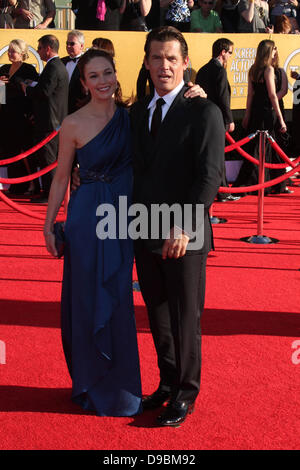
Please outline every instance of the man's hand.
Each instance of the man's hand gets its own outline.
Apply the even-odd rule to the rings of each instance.
[[[186,92],[184,95],[185,98],[193,98],[199,96],[203,98],[207,98],[207,95],[203,89],[197,84],[193,84],[192,82],[188,82],[188,86],[190,87]]]
[[[176,227],[172,227],[169,238],[165,240],[162,250],[162,259],[173,258],[177,258],[181,257],[185,255],[187,246],[189,241],[189,237],[180,229]]]
[[[73,169],[72,176],[72,181],[71,190],[73,191],[77,190],[80,186],[80,178],[78,166]]]
[[[228,132],[233,132],[235,128],[235,126],[234,122],[230,122],[232,123],[229,123],[228,130]]]

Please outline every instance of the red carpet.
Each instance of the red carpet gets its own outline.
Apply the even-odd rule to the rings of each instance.
[[[299,287],[300,263],[300,187],[293,187],[293,194],[265,198],[264,231],[266,235],[279,239],[279,243],[266,246],[251,245],[240,241],[241,237],[256,234],[256,197],[248,196],[236,202],[214,204],[214,214],[227,218],[227,223],[214,226],[216,250],[209,255],[208,266],[206,307],[203,317],[203,352],[202,385],[195,412],[181,428],[173,429],[152,428],[152,424],[158,412],[147,412],[135,418],[100,418],[84,412],[70,401],[70,384],[60,342],[59,304],[63,261],[50,258],[44,248],[41,222],[14,212],[1,202],[0,243],[1,248],[0,303],[0,340],[6,345],[6,364],[0,364],[0,449],[69,449],[122,450],[143,449],[147,450],[180,449],[298,449],[300,444],[298,425],[300,417],[300,354],[292,346],[294,341],[300,340]],[[136,315],[144,395],[152,392],[157,387],[158,377],[155,355],[145,309],[139,292],[135,292]],[[31,209],[44,214],[46,208],[30,205]]]

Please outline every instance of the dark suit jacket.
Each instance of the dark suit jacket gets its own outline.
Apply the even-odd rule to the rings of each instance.
[[[231,89],[227,77],[226,69],[222,66],[218,60],[213,58],[198,71],[195,82],[203,88],[207,94],[208,99],[215,103],[221,110],[223,117],[225,128],[229,123],[233,122],[233,118],[230,106]]]
[[[69,81],[68,74],[64,65],[61,60],[57,57],[48,62],[45,67],[39,78],[38,83],[34,88],[27,87],[27,95],[31,98],[32,102],[33,112],[35,120],[35,134],[44,135],[54,130],[60,125],[67,114],[68,106],[68,89]]]
[[[68,114],[70,114],[74,112],[79,109],[78,100],[82,100],[85,96],[83,88],[80,81],[80,75],[78,67],[76,66],[72,74],[71,79],[69,83],[68,102]],[[61,59],[65,66],[68,62],[69,60],[69,56],[66,56]]]
[[[133,134],[134,202],[144,204],[149,209],[152,204],[193,204],[193,219],[195,215],[195,204],[203,204],[205,208],[204,227],[204,247],[196,252],[208,252],[212,246],[212,233],[208,211],[217,193],[221,179],[222,170],[224,163],[224,127],[221,113],[218,107],[208,100],[199,97],[192,99],[187,99],[183,96],[188,87],[184,86],[173,102],[162,123],[155,143],[150,133],[148,123],[149,112],[147,107],[152,97],[148,96],[134,104],[131,110],[131,115]],[[146,241],[148,248],[154,250],[162,247],[164,239]]]

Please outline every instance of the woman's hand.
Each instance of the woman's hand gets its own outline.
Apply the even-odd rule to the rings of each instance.
[[[265,32],[269,34],[273,34],[274,32],[274,27],[275,26],[271,25],[267,27],[265,31]]]
[[[18,9],[19,14],[25,19],[30,21],[31,20],[33,19],[33,15],[30,11],[23,8],[19,8],[21,9]]]
[[[193,84],[192,82],[188,82],[187,86],[191,87],[187,90],[185,94],[184,93],[185,98],[194,98],[198,96],[202,97],[203,98],[207,98],[207,95],[203,89],[197,84]]]
[[[280,133],[284,133],[283,134],[287,132],[287,127],[284,121],[281,122]]]
[[[298,79],[298,74],[299,76],[298,72],[293,70],[290,74],[291,78],[296,79],[294,80]],[[1,76],[0,78],[1,80]]]
[[[10,82],[9,81],[9,78],[5,75],[1,76],[0,75],[0,80],[6,83]]]
[[[55,236],[53,232],[49,231],[44,231],[44,235],[46,246],[48,252],[55,257],[59,256],[58,255],[55,245]]]

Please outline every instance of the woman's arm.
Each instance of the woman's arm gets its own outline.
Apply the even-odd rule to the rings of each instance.
[[[148,14],[151,8],[152,4],[152,0],[140,0],[140,8],[142,16],[146,17]]]
[[[265,69],[264,76],[266,83],[268,94],[269,97],[273,108],[279,121],[282,132],[286,131],[286,125],[283,119],[283,118],[279,105],[278,99],[276,93],[274,67],[270,66]]]
[[[243,17],[246,22],[250,23],[253,21],[254,15],[254,5],[255,1],[253,0],[248,0],[248,5],[249,3],[248,9],[243,11],[240,13],[242,17]]]
[[[119,10],[120,14],[123,14],[126,8],[127,1],[125,0],[123,0],[121,6]]]
[[[278,100],[282,99],[288,92],[288,81],[286,73],[284,69],[280,68],[279,70],[281,74],[281,87],[279,91],[277,91],[277,96]]]
[[[46,29],[55,18],[56,12],[56,7],[54,2],[52,1],[54,0],[45,0],[46,12],[46,16],[43,21],[39,24],[37,25],[35,29]]]
[[[61,128],[59,136],[59,144],[58,163],[51,187],[49,196],[47,213],[44,228],[44,235],[47,249],[53,256],[57,256],[55,245],[55,238],[53,232],[53,226],[58,212],[66,193],[69,181],[76,149],[75,136],[78,131],[74,118],[67,117],[64,121]]]
[[[243,128],[247,129],[248,125],[250,114],[252,104],[253,96],[253,87],[252,82],[250,76],[250,74],[248,74],[248,89],[246,106],[246,110],[242,123]]]

